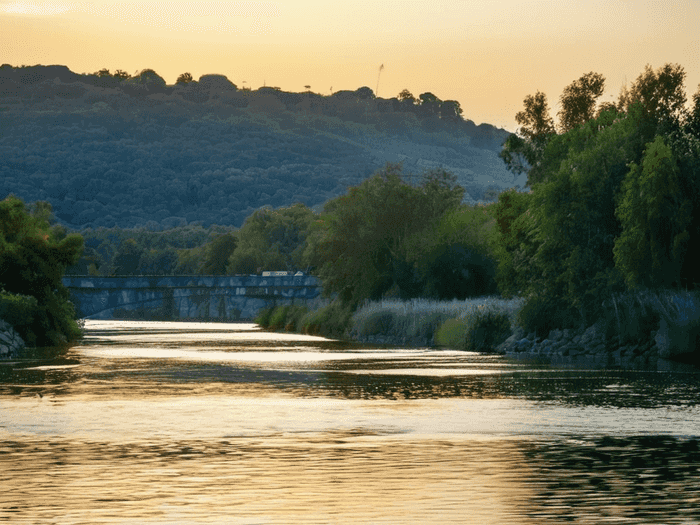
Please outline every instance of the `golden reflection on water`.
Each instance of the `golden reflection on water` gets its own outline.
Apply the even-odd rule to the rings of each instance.
[[[373,348],[295,334],[269,334],[249,324],[89,322],[90,336],[63,355],[0,364],[0,522],[69,524],[76,523],[500,523],[700,523],[700,446],[700,386],[694,377],[548,370],[507,362],[499,357],[431,349]],[[669,433],[686,438],[655,441],[644,435]]]
[[[136,442],[28,439],[0,444],[0,485],[0,517],[15,523],[367,523],[534,523],[525,516],[531,494],[521,479],[528,471],[516,446],[506,440],[460,439],[451,441],[441,436],[429,439],[325,433],[290,436],[173,441],[141,439]]]

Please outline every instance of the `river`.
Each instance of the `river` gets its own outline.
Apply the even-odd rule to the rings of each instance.
[[[0,522],[55,524],[138,523],[181,524],[398,523],[473,524],[609,523],[700,524],[700,374],[692,372],[668,372],[561,369],[507,361],[502,357],[435,349],[380,348],[295,334],[265,333],[252,324],[229,324],[86,321],[87,337],[79,344],[58,355],[38,352],[30,359],[0,363]]]

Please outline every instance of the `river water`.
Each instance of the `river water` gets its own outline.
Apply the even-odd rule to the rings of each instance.
[[[558,369],[507,361],[503,357],[433,349],[378,348],[293,334],[264,333],[252,324],[166,323],[87,321],[88,334],[82,343],[59,355],[38,352],[30,359],[0,364],[0,522],[53,524],[96,523],[240,524],[335,523],[537,524],[544,523],[700,523],[700,374],[693,372],[668,372]]]

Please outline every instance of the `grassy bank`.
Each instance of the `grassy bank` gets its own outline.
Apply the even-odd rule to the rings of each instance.
[[[523,298],[507,299],[496,297],[482,297],[460,301],[440,301],[417,299],[407,301],[387,300],[368,302],[353,312],[335,302],[326,302],[313,311],[304,306],[280,306],[262,311],[256,321],[265,328],[290,331],[370,342],[416,346],[439,346],[456,349],[487,352],[492,351],[517,331],[544,340],[548,334],[537,334],[522,314]],[[603,329],[610,348],[648,341],[660,333],[672,355],[693,351],[700,342],[700,293],[672,290],[639,290],[611,296],[603,302],[604,314],[598,321]]]

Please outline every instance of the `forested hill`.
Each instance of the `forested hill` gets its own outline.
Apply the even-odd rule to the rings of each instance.
[[[325,96],[308,92],[290,93],[269,86],[254,91],[238,88],[222,75],[204,75],[197,81],[184,74],[171,86],[150,69],[132,77],[120,71],[113,74],[106,70],[91,74],[75,74],[64,66],[15,67],[4,65],[0,67],[0,198],[13,193],[27,202],[50,201],[58,220],[71,227],[169,227],[195,222],[239,226],[255,210],[263,206],[281,207],[300,201],[312,207],[344,193],[349,186],[357,185],[388,162],[403,162],[404,172],[418,174],[430,168],[443,168],[454,173],[465,190],[465,201],[481,200],[517,183],[497,155],[509,133],[487,124],[478,125],[462,117],[461,105],[426,92],[416,97],[405,90],[395,98],[379,99],[366,87]]]

